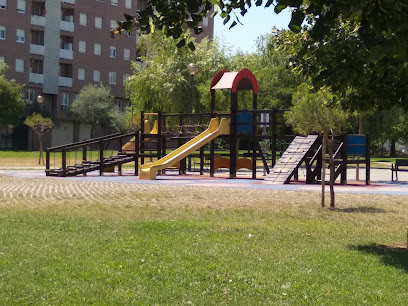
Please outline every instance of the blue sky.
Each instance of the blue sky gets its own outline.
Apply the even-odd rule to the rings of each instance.
[[[253,5],[244,17],[238,14],[239,19],[244,25],[238,24],[230,30],[228,30],[230,22],[225,26],[222,24],[223,20],[217,14],[214,21],[215,25],[215,37],[216,37],[227,46],[231,47],[233,52],[240,50],[246,52],[250,52],[255,51],[255,43],[258,36],[268,33],[274,25],[277,29],[287,28],[290,20],[290,11],[286,10],[277,15],[274,12],[272,6],[268,8],[260,7]],[[231,20],[234,18],[231,15]]]

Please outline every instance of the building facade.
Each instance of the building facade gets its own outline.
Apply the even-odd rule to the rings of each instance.
[[[146,4],[147,0],[0,0],[0,59],[9,65],[7,77],[25,85],[25,97],[27,112],[36,111],[52,117],[55,125],[45,142],[45,146],[56,146],[90,138],[90,129],[88,124],[76,121],[70,110],[70,106],[83,86],[90,83],[108,85],[111,89],[111,93],[115,98],[118,111],[122,111],[128,104],[125,93],[125,80],[131,73],[131,62],[137,60],[137,35],[119,38],[112,38],[109,31],[116,26],[117,20],[124,20],[124,14],[134,15],[137,10],[142,10]],[[207,36],[213,38],[213,19],[206,19],[203,24],[204,31],[197,39]],[[26,149],[31,150],[36,148],[35,137],[30,136],[30,131],[26,130]],[[25,130],[22,126],[16,130]],[[39,98],[43,96],[43,103]]]

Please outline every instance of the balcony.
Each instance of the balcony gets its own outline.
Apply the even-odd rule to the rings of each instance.
[[[30,45],[30,53],[33,54],[40,55],[44,55],[45,51],[45,47],[41,45],[31,44]]]
[[[29,76],[29,82],[31,83],[40,84],[44,84],[44,74],[30,73]]]
[[[70,32],[74,32],[74,24],[72,20],[72,22],[70,21],[63,21],[63,19],[60,23],[60,28],[61,30]]]
[[[64,77],[59,77],[59,86],[64,87],[72,87],[72,78]]]
[[[75,0],[61,0],[61,3],[75,4]]]
[[[59,54],[60,58],[64,59],[73,60],[73,52],[72,50],[60,49]]]
[[[33,25],[45,27],[46,22],[46,18],[42,16],[35,15],[31,15],[31,25]]]

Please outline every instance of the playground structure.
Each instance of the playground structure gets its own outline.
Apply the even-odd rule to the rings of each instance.
[[[244,69],[238,72],[219,71],[213,78],[210,85],[211,97],[210,113],[190,114],[141,113],[141,130],[126,134],[116,134],[58,147],[47,149],[46,175],[51,176],[73,176],[99,170],[100,175],[117,166],[119,176],[122,174],[122,164],[134,162],[134,173],[141,179],[155,179],[158,172],[164,173],[168,168],[178,168],[180,175],[187,172],[187,158],[199,150],[199,159],[200,175],[204,175],[204,164],[209,165],[209,175],[213,177],[217,169],[224,168],[229,169],[229,178],[237,178],[237,170],[244,168],[249,169],[254,180],[257,176],[257,162],[260,161],[268,182],[278,184],[289,183],[291,179],[297,180],[300,167],[305,164],[306,174],[306,183],[311,183],[321,179],[322,156],[321,151],[321,138],[316,135],[309,135],[306,141],[300,137],[277,135],[278,127],[283,124],[283,119],[278,119],[285,111],[276,109],[262,110],[257,109],[258,83],[251,71]],[[348,165],[366,163],[366,183],[369,184],[369,140],[365,135],[343,135],[336,138],[334,149],[337,178],[340,174],[342,185],[347,183],[346,171]],[[230,90],[230,111],[216,110],[216,94],[217,90]],[[252,91],[252,109],[239,109],[238,91]],[[293,141],[276,165],[278,145]],[[223,141],[223,153],[219,155],[216,151],[216,139]],[[61,154],[61,167],[55,167],[57,154]],[[50,155],[54,155],[54,167],[51,167],[52,159]],[[240,147],[246,144],[246,154]],[[355,155],[361,159],[352,159]],[[150,123],[154,122],[151,130]]]

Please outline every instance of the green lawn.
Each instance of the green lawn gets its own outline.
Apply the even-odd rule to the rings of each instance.
[[[149,190],[120,193],[118,184],[110,200],[103,192],[91,201],[73,196],[61,196],[57,202],[49,203],[34,190],[31,195],[32,204],[21,204],[0,189],[0,200],[16,204],[0,207],[0,301],[6,305],[31,303],[35,304],[68,305],[92,304],[101,305],[180,305],[184,304],[205,305],[231,304],[236,305],[300,305],[304,304],[349,305],[406,305],[408,301],[408,251],[382,249],[381,244],[405,242],[408,210],[406,197],[359,196],[338,195],[338,210],[320,209],[318,194],[254,190],[211,190],[180,187],[176,190],[162,186],[159,193]],[[65,189],[71,181],[58,181]],[[86,187],[91,189],[101,185],[96,184]],[[26,181],[33,185],[37,180]],[[131,198],[139,204],[131,204]]]

